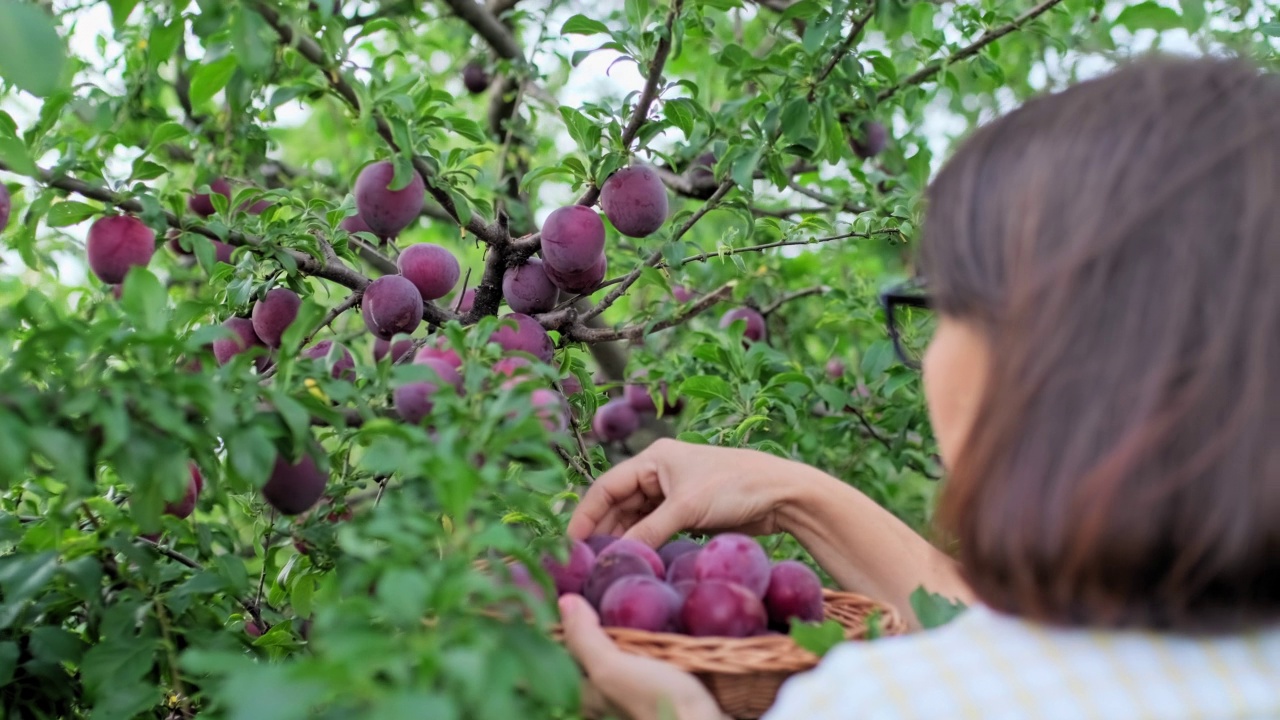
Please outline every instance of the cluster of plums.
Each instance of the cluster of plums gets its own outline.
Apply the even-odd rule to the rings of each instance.
[[[751,537],[733,533],[717,535],[703,546],[689,539],[676,539],[656,551],[639,541],[594,535],[585,541],[572,541],[566,559],[547,558],[542,561],[559,594],[581,594],[598,610],[603,626],[692,635],[741,638],[787,631],[792,622],[820,622],[823,618],[823,589],[819,578],[808,566],[796,561],[771,562],[763,548]],[[514,582],[537,594],[541,591],[521,566],[512,566]]]

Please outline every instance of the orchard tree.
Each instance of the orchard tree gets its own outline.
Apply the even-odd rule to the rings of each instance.
[[[661,437],[761,449],[814,464],[844,478],[915,526],[924,527],[939,472],[915,372],[896,361],[875,296],[885,281],[908,276],[922,190],[952,140],[992,114],[1147,48],[1244,51],[1271,63],[1276,12],[1249,0],[1044,1],[770,0],[348,0],[0,1],[0,171],[0,258],[0,707],[12,717],[456,718],[577,717],[577,669],[545,631],[554,616],[542,554],[564,552],[563,521],[578,491],[612,463]],[[802,556],[790,540],[769,540],[775,557]],[[911,318],[908,346],[926,336],[928,319]]]

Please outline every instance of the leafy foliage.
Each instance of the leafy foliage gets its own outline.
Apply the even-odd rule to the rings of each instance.
[[[1275,10],[1238,0],[977,2],[743,0],[496,0],[291,2],[231,0],[30,3],[0,0],[0,164],[13,197],[0,277],[0,700],[5,715],[28,717],[435,718],[576,717],[577,668],[545,632],[554,610],[508,581],[502,559],[528,564],[539,583],[548,581],[535,560],[561,535],[567,506],[590,478],[658,435],[765,450],[814,464],[850,482],[918,528],[925,526],[939,471],[916,375],[894,362],[874,293],[888,278],[907,274],[922,190],[950,141],[992,113],[1147,47],[1237,48],[1274,64]],[[672,217],[644,240],[608,233],[610,284],[538,318],[558,342],[557,360],[515,386],[492,382],[502,271],[537,251],[539,220],[560,204],[592,204],[603,179],[637,159],[657,167],[673,198]],[[462,355],[462,391],[438,394],[426,428],[401,423],[390,409],[393,388],[433,377],[422,365],[373,361],[372,342],[355,309],[370,279],[394,271],[397,247],[432,241],[457,254],[476,309],[457,313],[459,294],[423,308],[430,331]],[[398,189],[418,172],[428,184],[425,215],[390,246],[340,225],[356,211],[350,189],[361,167],[374,160],[392,160]],[[85,273],[83,238],[89,222],[118,211],[139,216],[163,241],[152,261],[111,289]],[[256,349],[219,366],[208,348],[271,287],[288,287],[305,299],[267,370],[255,371]],[[656,416],[624,444],[595,444],[587,432],[595,409],[641,371],[655,399],[663,383],[685,403],[682,413]],[[293,462],[318,444],[329,480],[321,506],[294,518],[275,513],[259,494],[279,456]],[[587,389],[572,396],[573,428],[550,431],[530,405],[532,390],[574,377]],[[766,314],[769,340],[747,345],[717,317],[742,304]],[[332,339],[353,351],[357,380],[331,374],[337,356],[303,357],[312,340]],[[889,147],[869,160],[851,146],[871,121],[889,128]],[[164,511],[186,493],[193,462],[206,483],[189,520]],[[233,180],[230,196],[211,194],[212,215],[200,219],[187,203],[221,177]],[[486,94],[468,95],[460,79],[468,62],[480,62],[494,78]],[[956,609],[922,598],[914,610],[934,624]],[[705,152],[715,155],[711,175],[689,170]],[[793,540],[774,539],[776,556],[799,555]],[[701,294],[686,303],[671,299],[675,285]]]

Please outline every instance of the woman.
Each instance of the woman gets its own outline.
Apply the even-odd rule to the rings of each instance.
[[[1033,102],[975,132],[941,172],[930,189],[919,267],[927,289],[913,301],[937,311],[937,327],[923,359],[923,386],[948,478],[935,519],[959,549],[956,563],[852,488],[809,467],[755,452],[662,442],[607,473],[586,493],[570,524],[569,534],[622,533],[656,545],[682,529],[793,534],[841,586],[908,608],[908,595],[919,585],[972,606],[939,630],[836,648],[814,670],[787,682],[766,720],[824,720],[830,718],[1280,718],[1280,281],[1280,81],[1239,61],[1152,59]],[[602,697],[631,718],[722,718],[714,702],[695,678],[667,665],[619,652],[580,597],[561,600],[569,645]]]

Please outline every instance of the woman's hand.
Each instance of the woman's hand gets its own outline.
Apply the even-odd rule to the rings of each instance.
[[[789,467],[796,464],[762,452],[690,444],[662,438],[638,455],[619,464],[597,479],[585,494],[569,522],[568,535],[581,540],[591,534],[623,535],[656,547],[680,531],[692,529],[765,535],[781,531],[776,515],[787,494]]]
[[[694,676],[664,662],[623,652],[600,627],[598,616],[583,597],[575,595],[564,595],[559,601],[566,646],[587,673],[588,685],[584,690],[584,711],[590,716],[600,716],[600,699],[633,720],[654,720],[672,718],[679,720],[722,720],[726,718],[709,692]]]

